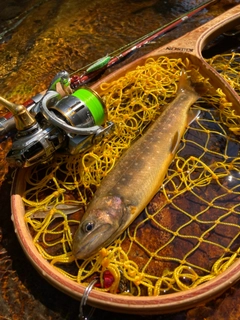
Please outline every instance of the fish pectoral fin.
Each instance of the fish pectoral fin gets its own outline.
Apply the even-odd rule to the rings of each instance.
[[[137,207],[132,205],[128,205],[127,208],[128,208],[128,212],[132,215],[134,215],[137,209]]]
[[[131,214],[134,215],[136,213],[137,207],[135,206],[131,206],[130,209]]]
[[[194,110],[190,109],[187,116],[187,125],[190,125],[199,115],[201,111],[199,110],[194,109],[196,110]]]
[[[174,135],[172,141],[170,152],[173,154],[175,154],[175,153],[177,150],[179,144],[180,138],[178,130]]]

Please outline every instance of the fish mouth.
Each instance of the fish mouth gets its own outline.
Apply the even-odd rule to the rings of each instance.
[[[82,233],[78,234],[77,235],[78,231],[76,231],[76,235],[74,236],[72,252],[76,259],[85,259],[89,258],[95,254],[103,247],[111,243],[111,235],[114,235],[116,231],[112,229],[112,225],[108,224],[103,224],[105,225],[99,226],[100,227],[94,229],[91,233],[83,235]]]

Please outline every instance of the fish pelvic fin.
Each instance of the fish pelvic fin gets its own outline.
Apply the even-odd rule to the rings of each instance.
[[[175,154],[179,145],[179,144],[181,137],[178,131],[176,131],[172,139],[170,152],[173,154]],[[186,127],[192,123],[199,115],[202,112],[199,110],[194,110],[190,109],[188,112],[187,119]]]
[[[189,125],[200,115],[201,111],[196,109],[194,110],[195,109],[190,109],[187,115],[187,125]]]

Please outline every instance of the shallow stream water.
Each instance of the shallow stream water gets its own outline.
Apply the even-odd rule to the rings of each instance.
[[[16,103],[22,103],[39,92],[47,88],[55,74],[61,70],[66,70],[73,73],[99,58],[116,50],[169,22],[202,2],[200,1],[180,1],[172,0],[168,1],[154,0],[79,0],[57,1],[23,0],[7,2],[0,0],[1,7],[0,22],[0,95]],[[1,211],[0,220],[0,319],[77,319],[79,311],[79,302],[74,300],[60,292],[45,281],[35,270],[25,256],[16,238],[11,220],[10,199],[10,192],[12,177],[12,170],[8,171],[4,158],[8,144],[4,143],[1,147],[0,169],[2,173],[2,182],[0,196]],[[198,319],[238,319],[240,312],[240,289],[238,283],[221,297],[199,308],[168,315],[144,316],[143,319],[165,320]],[[239,4],[239,1],[224,0],[217,3],[197,14],[180,26],[136,51],[129,57],[106,72],[106,74],[137,58],[201,25],[234,5]],[[118,319],[135,320],[143,317],[137,315],[125,315],[96,309],[92,319]],[[1,108],[1,114],[5,113],[7,109]]]

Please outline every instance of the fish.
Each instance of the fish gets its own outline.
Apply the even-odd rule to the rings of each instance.
[[[119,237],[144,209],[152,199],[162,185],[164,178],[177,150],[182,137],[187,127],[199,114],[199,110],[190,109],[190,106],[198,100],[199,96],[197,92],[191,85],[185,70],[181,70],[178,88],[176,96],[172,102],[166,107],[160,115],[150,126],[146,131],[120,158],[113,169],[109,173],[102,181],[95,194],[88,206],[73,237],[72,250],[75,259],[86,259],[91,257],[104,247],[106,247]]]

